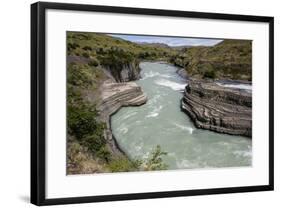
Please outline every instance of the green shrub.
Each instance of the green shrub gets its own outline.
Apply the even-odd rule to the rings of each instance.
[[[68,50],[75,50],[75,49],[80,47],[80,45],[76,43],[68,43],[67,46]]]
[[[95,131],[91,132],[91,134],[84,137],[82,141],[82,144],[86,147],[93,153],[96,153],[101,150],[101,149],[106,143],[106,142],[102,134],[103,132],[99,129],[95,129]],[[98,128],[100,128],[99,126]],[[101,152],[100,153],[101,155]]]
[[[118,68],[117,69],[121,66],[125,64],[131,63],[134,59],[132,53],[124,51],[125,50],[120,50],[110,49],[110,51],[109,49],[105,55],[100,57],[101,59],[101,63],[102,65],[114,68]]]
[[[68,105],[67,109],[68,117],[68,132],[70,135],[74,135],[78,140],[82,140],[83,138],[87,137],[87,143],[94,143],[96,138],[95,136],[100,137],[102,137],[102,132],[105,126],[101,124],[94,119],[97,117],[97,112],[94,106],[86,105],[82,103],[76,103],[76,105]]]
[[[92,50],[92,47],[88,46],[84,46],[83,49],[87,51],[87,50],[90,51]]]
[[[100,47],[99,47],[96,52],[99,54],[104,54],[105,52],[104,48]]]
[[[91,70],[88,65],[82,65],[70,64],[68,68],[67,75],[67,83],[72,85],[84,87],[87,87],[93,84],[93,79]]]
[[[87,64],[90,66],[98,67],[97,66],[99,65],[99,61],[97,59],[93,59]]]
[[[105,162],[109,162],[111,160],[112,156],[110,152],[107,147],[107,145],[106,147],[105,145],[101,147],[99,151],[98,149],[97,155],[96,153],[97,157],[99,157],[101,159],[107,161]]]
[[[216,78],[216,74],[214,70],[207,70],[206,72],[205,70],[203,77],[206,78],[215,79]]]
[[[88,58],[90,57],[88,53],[87,52],[83,52],[82,55],[83,57]]]
[[[157,145],[155,149],[151,152],[149,157],[145,163],[144,166],[144,170],[164,170],[168,168],[168,166],[163,162],[162,157],[162,156],[167,155],[167,152],[165,152],[161,151],[161,149],[160,145]]]

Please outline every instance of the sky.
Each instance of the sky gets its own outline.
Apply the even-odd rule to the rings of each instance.
[[[211,46],[216,44],[222,41],[222,40],[217,39],[197,38],[191,38],[171,37],[153,36],[133,35],[126,35],[108,34],[111,36],[116,37],[127,40],[133,42],[140,43],[162,43],[166,44],[170,46],[187,46],[185,45],[192,46],[200,46],[198,45],[207,46]]]

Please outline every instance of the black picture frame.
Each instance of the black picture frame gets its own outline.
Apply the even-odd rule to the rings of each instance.
[[[212,194],[221,194],[241,192],[268,191],[274,189],[274,111],[274,73],[273,69],[274,65],[274,18],[266,16],[255,16],[228,14],[194,12],[154,9],[121,7],[101,6],[78,4],[53,3],[45,2],[39,2],[31,5],[31,203],[38,205],[71,204],[76,203],[96,202],[109,201],[156,198],[201,195]],[[45,45],[46,33],[45,29],[46,23],[46,9],[53,9],[79,11],[115,13],[127,14],[148,15],[195,18],[223,20],[230,20],[269,23],[269,102],[269,165],[268,169],[269,173],[269,184],[261,186],[253,186],[205,189],[195,190],[167,191],[148,193],[133,193],[117,195],[90,196],[84,197],[62,198],[47,199],[45,191],[46,189],[46,177],[45,173],[46,161],[46,137],[45,139],[46,131],[45,127],[46,121],[46,110],[45,55]]]

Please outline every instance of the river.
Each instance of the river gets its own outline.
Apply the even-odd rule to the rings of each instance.
[[[217,133],[207,130],[197,129],[187,115],[181,111],[180,103],[187,81],[182,78],[177,74],[174,66],[162,63],[143,62],[140,64],[141,70],[141,79],[135,82],[142,87],[148,98],[148,102],[142,106],[136,107],[123,107],[115,114],[111,118],[112,131],[121,149],[131,158],[146,159],[150,151],[158,145],[161,145],[161,150],[168,153],[163,159],[165,163],[169,166],[168,169],[213,168],[250,166],[252,159],[252,146],[251,139],[244,137]]]

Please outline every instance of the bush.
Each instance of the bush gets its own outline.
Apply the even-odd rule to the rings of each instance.
[[[70,64],[68,68],[67,75],[67,83],[72,85],[84,87],[87,87],[93,84],[93,79],[91,70],[88,65],[82,65]]]
[[[80,45],[76,43],[68,43],[67,46],[68,50],[75,50],[75,49],[80,47]]]
[[[83,49],[87,51],[91,51],[93,49],[89,46],[84,46]]]
[[[215,79],[216,78],[216,74],[214,70],[207,70],[206,72],[205,70],[203,77],[206,78]]]
[[[88,53],[87,52],[83,52],[85,53],[82,53],[82,56],[86,58],[89,58],[90,57]]]
[[[110,49],[104,56],[100,56],[102,66],[103,65],[112,68],[118,69],[124,65],[127,64],[131,63],[134,59],[133,55],[129,52],[126,52],[122,50],[116,50]]]
[[[82,103],[76,103],[76,105],[68,105],[68,109],[67,107],[68,113],[68,132],[70,135],[74,135],[78,140],[82,140],[83,138],[87,137],[87,143],[91,144],[95,142],[96,136],[98,137],[102,137],[102,132],[104,128],[104,125],[99,123],[95,119],[97,116],[97,112],[94,106],[86,105]]]
[[[147,160],[143,166],[144,166],[144,170],[149,170],[147,171],[156,170],[164,170],[168,168],[168,167],[163,161],[161,157],[162,156],[167,155],[167,152],[165,152],[161,151],[161,149],[160,145],[157,145],[155,149],[150,153],[150,157]]]
[[[103,133],[98,130],[94,131],[96,132],[91,132],[92,134],[85,136],[82,141],[83,146],[87,147],[92,153],[96,153],[101,150],[101,149],[106,143],[104,138],[102,134]]]
[[[101,159],[107,161],[105,162],[109,162],[111,160],[111,156],[112,157],[110,152],[106,146],[102,146],[100,150],[98,151],[96,155]]]
[[[89,66],[93,66],[96,67],[100,64],[99,63],[97,59],[93,59],[88,63]]]

